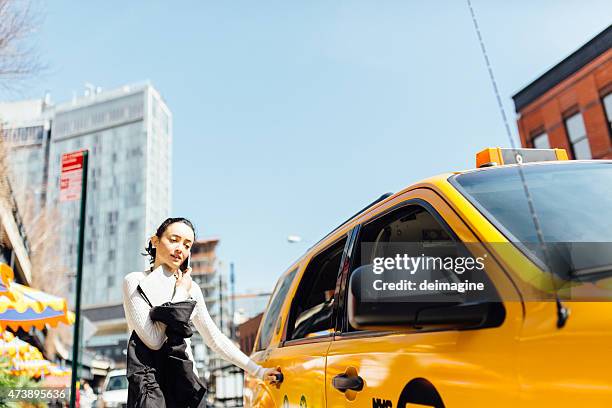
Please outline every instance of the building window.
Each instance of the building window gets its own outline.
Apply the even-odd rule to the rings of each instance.
[[[139,146],[133,148],[128,151],[128,157],[139,157],[143,155],[142,152],[142,148]]]
[[[137,231],[138,229],[138,220],[130,220],[128,224],[128,230],[131,232]]]
[[[581,113],[577,113],[565,119],[565,124],[571,147],[572,148],[573,158],[578,160],[585,159],[591,159],[592,156],[583,119]]]
[[[118,211],[114,210],[116,211],[111,211],[107,213],[108,221],[108,223],[114,224],[115,223],[118,221]]]
[[[122,119],[124,114],[124,109],[122,108],[114,108],[116,109],[112,109],[109,114],[111,122],[112,121],[116,121]]]
[[[603,99],[603,103],[607,121],[608,125],[609,134],[612,138],[612,93],[608,93]]]
[[[543,132],[543,133],[538,134],[533,137],[532,138],[533,147],[537,149],[548,149],[550,148],[550,144],[549,139],[547,133]]]

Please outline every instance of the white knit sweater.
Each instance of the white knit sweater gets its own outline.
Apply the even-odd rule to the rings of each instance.
[[[228,338],[218,329],[207,310],[200,287],[194,282],[189,293],[181,287],[177,288],[172,301],[176,302],[186,300],[190,297],[196,301],[196,305],[191,317],[191,320],[207,345],[224,359],[241,368],[250,374],[262,379],[266,370],[253,361],[246,355]],[[165,331],[166,325],[160,322],[152,321],[149,316],[150,306],[139,293],[137,289],[139,283],[150,271],[144,272],[132,272],[125,276],[123,284],[123,304],[129,330],[135,332],[145,345],[151,349],[156,350],[161,348],[166,339]],[[189,339],[186,339],[188,356],[193,362],[193,357]]]

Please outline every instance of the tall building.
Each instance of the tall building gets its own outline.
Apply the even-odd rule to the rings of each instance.
[[[44,207],[46,199],[46,188],[48,180],[48,151],[50,142],[50,131],[52,111],[48,95],[44,99],[28,100],[11,103],[0,103],[0,119],[3,123],[3,133],[5,144],[10,150],[9,154],[12,183],[16,201],[22,210],[39,209]]]
[[[519,115],[518,126],[522,146],[540,148],[564,148],[572,159],[612,159],[612,24],[562,61],[557,64],[513,96],[516,111]]]

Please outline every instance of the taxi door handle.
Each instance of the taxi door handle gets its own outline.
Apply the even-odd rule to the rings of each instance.
[[[364,383],[363,379],[359,376],[350,376],[345,373],[337,375],[333,378],[332,383],[335,388],[342,392],[346,392],[347,390],[360,391],[363,389]]]

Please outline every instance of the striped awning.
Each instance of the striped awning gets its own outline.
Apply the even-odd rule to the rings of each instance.
[[[0,329],[5,329],[8,327],[14,330],[21,328],[27,331],[34,327],[42,330],[46,324],[55,326],[60,322],[67,324],[74,324],[74,314],[68,311],[66,299],[59,297],[13,282],[13,272],[11,268],[4,264],[0,264]]]

